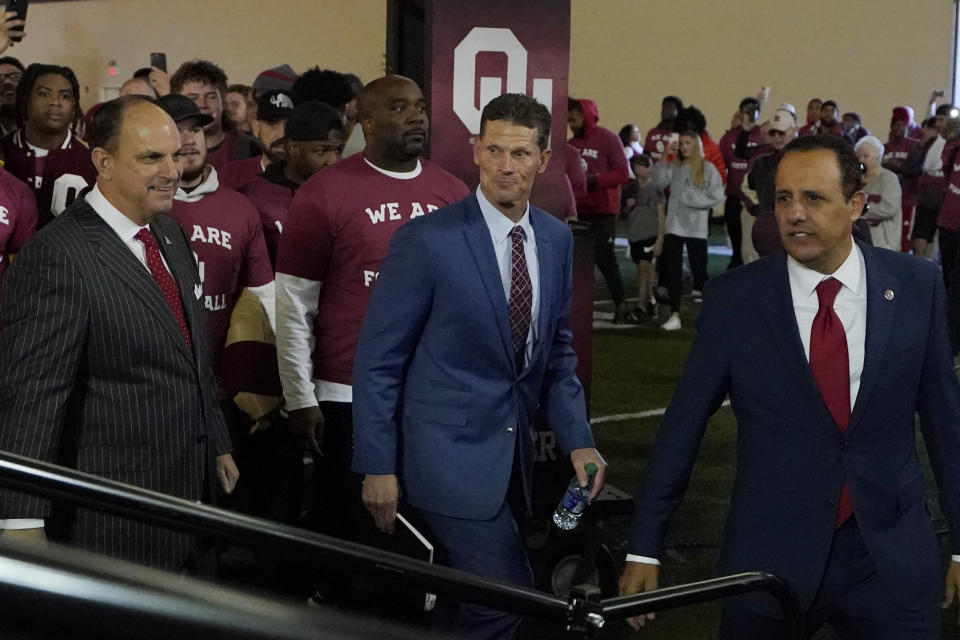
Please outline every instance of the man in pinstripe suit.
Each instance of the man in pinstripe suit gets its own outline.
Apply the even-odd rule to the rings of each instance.
[[[145,97],[127,96],[104,105],[91,124],[92,155],[98,174],[96,187],[40,232],[22,249],[10,272],[0,316],[0,448],[190,500],[200,500],[212,494],[211,470],[215,467],[224,491],[231,491],[237,478],[210,368],[197,267],[179,224],[161,214],[170,210],[181,173],[179,130],[168,115]],[[184,568],[196,545],[189,536],[5,490],[0,495],[0,523],[6,535],[43,536],[46,528],[76,545],[115,556],[173,570]]]

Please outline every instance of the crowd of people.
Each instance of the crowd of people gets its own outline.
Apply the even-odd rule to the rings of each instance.
[[[614,133],[600,126],[598,105],[586,98],[567,101],[570,140],[549,142],[550,113],[533,99],[514,93],[486,104],[472,151],[479,178],[477,190],[423,157],[429,137],[428,105],[417,82],[391,74],[363,84],[355,75],[315,67],[298,74],[286,63],[263,70],[248,84],[231,84],[223,69],[210,60],[188,60],[170,74],[157,67],[142,68],[122,84],[117,98],[81,109],[79,81],[70,67],[4,58],[0,67],[0,448],[195,501],[213,502],[354,541],[395,531],[399,506],[409,505],[453,566],[528,587],[533,581],[518,525],[531,507],[534,415],[543,411],[582,485],[589,465],[598,466],[592,495],[602,489],[605,462],[594,447],[570,338],[572,235],[557,217],[589,221],[596,264],[611,294],[615,322],[659,322],[658,299],[670,305],[662,330],[680,330],[685,252],[689,260],[693,302],[703,303],[704,330],[666,422],[685,424],[659,439],[637,509],[650,519],[635,526],[624,592],[654,587],[664,531],[706,417],[746,375],[759,393],[738,406],[746,424],[769,409],[768,382],[781,376],[757,352],[743,362],[725,352],[722,325],[733,306],[750,307],[754,281],[781,262],[760,259],[783,251],[823,275],[885,264],[916,280],[917,293],[883,291],[931,308],[927,272],[867,246],[929,258],[937,245],[952,319],[960,319],[960,119],[955,108],[931,98],[929,117],[917,124],[909,107],[893,107],[886,144],[831,100],[810,100],[804,123],[786,102],[763,114],[769,91],[741,100],[724,135],[714,141],[702,111],[673,95],[663,98],[659,122],[643,136],[633,123]],[[5,535],[53,539],[166,569],[210,572],[214,554],[189,536],[0,490],[0,526]],[[520,617],[477,607],[452,606],[443,618],[448,627],[479,637],[511,637]],[[534,180],[559,153],[572,201],[564,215],[552,216],[530,202]],[[705,296],[711,218],[724,222],[732,252],[722,305]],[[614,246],[620,220],[637,270],[637,302],[630,309]],[[807,228],[805,215],[838,192],[845,208],[838,224]],[[332,573],[311,584],[315,601],[336,600],[349,590],[350,576]],[[314,486],[303,518],[302,453],[313,455]],[[846,405],[827,405],[842,434],[850,422],[856,389]],[[823,166],[843,177],[820,192],[806,185]],[[870,341],[854,353],[867,386],[874,357]],[[872,489],[852,483],[853,509],[870,503]],[[740,329],[744,340],[765,330],[747,313]],[[282,580],[275,565],[260,576],[266,584]],[[803,343],[813,369],[823,351]],[[874,525],[869,507],[855,513],[866,528]],[[956,389],[944,382],[930,387],[953,399]],[[916,362],[904,375],[927,374],[927,363]],[[940,421],[933,435],[954,441]],[[936,420],[947,411],[923,407]],[[754,624],[737,619],[736,634]]]

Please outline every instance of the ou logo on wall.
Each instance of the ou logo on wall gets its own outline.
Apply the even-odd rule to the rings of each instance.
[[[528,52],[510,29],[501,28],[476,27],[454,48],[453,111],[472,134],[479,134],[482,107],[503,93],[515,93],[526,94],[527,80]],[[475,97],[476,77],[476,56],[482,52],[504,53],[507,57],[506,87],[504,91],[503,78],[495,77],[480,77],[479,94],[480,109],[476,105]],[[552,112],[552,100],[553,80],[548,78],[533,78],[532,96]]]

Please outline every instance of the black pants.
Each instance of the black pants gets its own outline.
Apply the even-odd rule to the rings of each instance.
[[[365,513],[361,500],[362,477],[351,470],[353,447],[353,428],[352,403],[332,402],[319,402],[324,418],[323,435],[318,439],[323,455],[314,455],[314,493],[310,517],[310,526],[321,533],[353,541],[357,538],[358,523]]]
[[[727,268],[729,270],[743,265],[743,261],[741,249],[742,239],[742,225],[741,218],[742,204],[738,197],[728,197],[725,203],[724,216],[726,228],[730,241],[732,249],[732,256]]]
[[[919,610],[904,608],[881,581],[871,557],[856,526],[845,526],[836,530],[825,573],[818,592],[810,608],[806,613],[806,637],[810,638],[826,623],[830,623],[842,640],[868,638],[872,640],[931,640],[940,637],[940,617],[936,601]],[[733,598],[724,603],[720,633],[721,640],[781,640],[785,637],[782,621],[739,608]]]
[[[616,215],[598,215],[587,219],[591,224],[591,231],[594,241],[594,262],[603,275],[615,306],[624,303],[624,288],[614,250],[615,227]]]
[[[702,291],[708,278],[707,271],[707,239],[683,237],[667,233],[664,238],[662,257],[665,264],[667,283],[671,312],[678,312],[680,308],[683,262],[683,247],[686,245],[691,271],[693,275],[693,289]]]

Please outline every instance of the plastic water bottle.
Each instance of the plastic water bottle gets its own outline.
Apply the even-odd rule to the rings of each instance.
[[[584,468],[589,478],[587,487],[581,487],[576,476],[572,478],[565,494],[559,503],[553,515],[553,521],[560,530],[568,531],[576,528],[588,503],[588,499],[593,487],[594,477],[598,470],[597,464],[591,462],[586,464]]]

